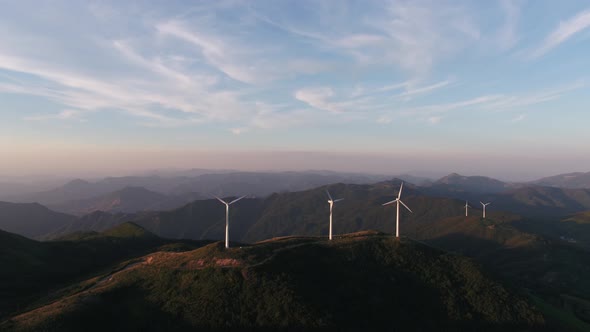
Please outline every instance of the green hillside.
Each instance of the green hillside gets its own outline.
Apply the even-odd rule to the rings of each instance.
[[[22,310],[37,300],[50,294],[55,287],[60,287],[77,280],[88,277],[105,269],[122,260],[144,254],[164,245],[171,246],[174,242],[161,239],[138,226],[130,223],[125,223],[103,233],[79,233],[70,235],[57,241],[45,242],[37,242],[11,233],[0,231],[0,299],[0,317],[15,310]],[[173,246],[168,250],[175,250]]]
[[[295,235],[308,236],[328,235],[328,209],[326,188],[335,196],[346,200],[334,206],[334,234],[341,234],[370,229],[392,232],[395,224],[395,207],[384,207],[380,204],[392,199],[398,192],[400,181],[396,180],[371,185],[337,184],[305,191],[275,194],[264,199],[260,198],[244,199],[230,208],[231,220],[230,237],[233,241],[254,242],[274,237]],[[168,238],[222,239],[224,235],[225,215],[224,206],[215,200],[196,201],[181,208],[138,217],[132,221],[160,236]],[[416,187],[407,185],[404,191],[404,200],[416,213],[401,212],[405,227],[414,227],[414,224],[429,223],[445,217],[461,215],[463,202],[453,199],[422,196]]]
[[[218,240],[224,238],[225,226],[225,206],[216,200],[213,199],[209,200],[197,200],[180,208],[139,217],[133,221],[148,230],[164,238],[189,239],[211,239]],[[243,239],[244,235],[258,217],[264,203],[263,199],[249,199],[247,198],[232,206],[230,212],[231,220],[230,239],[234,241],[239,241]]]
[[[454,217],[443,219],[431,224],[419,227],[414,235],[430,245],[474,258],[496,277],[520,289],[527,289],[533,299],[546,302],[540,303],[544,309],[551,308],[543,313],[550,315],[552,322],[559,326],[568,326],[577,331],[583,331],[590,328],[590,252],[577,244],[562,240],[524,232],[513,225],[521,219],[512,220],[508,214],[494,213],[485,221],[477,217]],[[575,329],[578,325],[584,327]]]
[[[266,241],[252,246],[224,250],[221,242],[192,251],[180,253],[154,253],[130,262],[118,272],[82,282],[77,289],[66,292],[61,299],[4,321],[0,327],[17,331],[98,331],[111,330],[174,331],[191,329],[217,331],[270,330],[335,330],[348,331],[369,330],[376,331],[396,329],[407,331],[449,330],[458,331],[507,331],[542,330],[545,326],[543,317],[526,301],[484,275],[471,260],[442,252],[409,240],[395,241],[391,236],[366,232],[342,237],[330,242],[323,239],[291,237]]]

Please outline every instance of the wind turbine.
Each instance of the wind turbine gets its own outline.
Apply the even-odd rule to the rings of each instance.
[[[230,202],[229,203],[216,196],[214,196],[214,197],[226,206],[226,216],[225,237],[225,248],[229,248],[229,206],[232,204],[237,202],[247,196],[242,196]]]
[[[401,201],[401,195],[403,187],[403,183],[402,181],[400,188],[397,199],[391,201],[386,203],[382,204],[384,206],[389,205],[395,203],[397,203],[396,222],[396,238],[399,238],[399,221],[400,207],[400,203],[408,210],[413,213],[413,212],[406,204]]]
[[[480,201],[481,205],[482,203],[483,209],[483,217],[485,220],[486,216],[486,206],[492,203],[488,202],[489,203],[484,203]]]
[[[465,215],[467,218],[468,214],[468,208],[470,208],[469,204],[468,206],[468,201],[466,201],[465,208]]]
[[[329,227],[329,240],[332,240],[332,212],[334,203],[338,202],[343,200],[343,198],[338,199],[334,200],[330,194],[328,190],[326,190],[326,192],[329,198],[328,202],[330,207]]]

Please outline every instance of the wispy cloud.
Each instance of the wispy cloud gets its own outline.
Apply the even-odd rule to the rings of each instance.
[[[499,4],[504,14],[504,21],[498,31],[496,36],[498,45],[502,50],[507,50],[513,48],[517,44],[520,39],[518,32],[518,28],[521,11],[522,1],[520,0],[500,0]]]
[[[576,34],[590,27],[590,8],[577,14],[573,17],[565,21],[560,22],[559,26],[548,35],[544,40],[542,44],[531,53],[531,57],[534,58],[540,57],[558,46],[572,37]]]
[[[426,86],[422,86],[416,87],[413,88],[409,87],[403,92],[397,95],[396,97],[403,97],[405,98],[417,95],[427,94],[434,91],[448,86],[454,82],[450,80],[446,80],[437,83]]]
[[[559,99],[567,93],[586,87],[585,81],[580,80],[573,82],[573,83],[536,92],[513,96],[505,95],[486,106],[489,110],[500,111],[516,109],[526,107],[543,103]]]
[[[433,125],[439,124],[441,122],[442,118],[441,116],[432,116],[427,119],[430,124]]]
[[[385,15],[375,20],[367,21],[366,24],[376,29],[388,37],[382,41],[378,48],[366,52],[357,48],[357,55],[365,61],[390,62],[417,73],[427,72],[440,58],[444,58],[458,51],[471,41],[479,38],[480,32],[473,22],[468,11],[460,7],[434,2],[392,2],[385,11]]]
[[[205,60],[211,65],[229,77],[237,81],[252,84],[262,83],[300,74],[314,74],[325,70],[330,66],[322,62],[302,57],[279,62],[268,57],[268,53],[274,53],[274,49],[268,45],[246,46],[242,40],[231,38],[226,35],[215,35],[211,32],[207,33],[200,29],[191,28],[188,23],[173,20],[157,24],[156,29],[160,35],[174,37],[197,46]]]
[[[37,115],[24,117],[24,120],[29,121],[41,121],[54,119],[65,120],[71,120],[75,119],[79,121],[86,121],[80,118],[83,112],[77,110],[67,109],[55,114],[51,114]]]
[[[314,108],[327,111],[336,114],[341,113],[368,112],[402,102],[407,102],[418,96],[426,95],[443,88],[451,86],[455,81],[449,80],[426,84],[414,80],[391,84],[380,87],[368,87],[356,86],[350,89],[341,89],[338,91],[330,87],[310,87],[297,90],[293,95],[296,99]]]
[[[263,13],[265,9],[253,10],[254,16],[264,22],[313,44],[318,48],[330,50],[338,54],[352,56],[360,65],[375,65],[392,64],[416,74],[426,74],[438,61],[458,52],[471,42],[480,38],[480,32],[468,9],[455,4],[444,3],[439,1],[389,1],[374,8],[366,6],[368,13],[351,13],[346,10],[337,11],[331,6],[311,6],[310,16],[316,16],[323,24],[313,21],[311,25],[304,25],[300,22],[292,21],[285,17],[273,18]],[[362,18],[354,20],[357,24],[351,24],[351,16],[337,14],[342,12],[354,15]]]
[[[524,120],[526,118],[526,114],[520,114],[510,120],[512,121],[510,122],[515,123],[520,122]]]
[[[297,16],[279,4],[260,5],[238,1],[202,3],[180,10],[141,10],[141,6],[89,5],[79,15],[88,15],[73,21],[65,12],[49,21],[63,21],[68,30],[53,31],[51,22],[31,19],[26,24],[16,20],[0,20],[0,39],[4,40],[0,53],[0,75],[0,92],[38,96],[59,105],[59,110],[49,114],[42,111],[20,117],[30,121],[84,119],[102,111],[133,115],[135,124],[152,127],[194,126],[211,123],[222,124],[222,133],[246,134],[253,131],[298,126],[330,117],[330,121],[365,121],[372,124],[387,124],[404,116],[437,123],[450,111],[470,110],[527,112],[526,107],[558,99],[579,86],[549,89],[537,88],[517,94],[488,90],[479,86],[479,73],[460,71],[461,55],[476,63],[474,46],[488,43],[503,50],[517,48],[521,37],[518,27],[526,14],[520,0],[501,0],[495,7],[493,20],[483,23],[475,5],[468,3],[427,0],[371,2],[359,6],[353,2],[295,3]],[[590,26],[590,11],[586,10],[562,23],[536,51],[539,57]],[[83,21],[84,34],[74,33],[79,21]],[[37,45],[43,45],[43,55],[39,54]],[[71,114],[61,110],[77,110]]]
[[[426,116],[424,115],[438,116],[453,111],[463,110],[468,108],[472,110],[500,112],[498,111],[508,111],[521,110],[526,107],[556,100],[560,98],[567,93],[581,88],[586,87],[582,80],[571,84],[533,93],[528,93],[516,95],[498,94],[493,94],[485,95],[465,100],[448,103],[440,103],[416,107],[403,110],[401,114],[408,116]]]
[[[298,100],[303,102],[313,107],[321,110],[325,110],[334,113],[340,113],[344,111],[339,104],[329,100],[335,95],[333,89],[326,87],[320,87],[318,88],[307,88],[299,90],[295,92],[294,97]]]

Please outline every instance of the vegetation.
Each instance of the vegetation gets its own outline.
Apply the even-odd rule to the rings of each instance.
[[[481,330],[486,331],[539,330],[545,327],[543,317],[522,298],[512,294],[499,284],[489,279],[468,259],[445,253],[406,239],[398,242],[388,235],[366,232],[337,238],[332,242],[315,238],[280,238],[245,247],[224,250],[222,243],[215,243],[193,251],[177,253],[155,253],[129,263],[118,272],[83,282],[77,290],[72,291],[57,301],[5,321],[0,327],[17,331],[99,331],[116,329],[152,331],[197,330],[290,330],[311,329],[355,331],[360,330],[390,330],[394,327],[406,331],[445,330],[463,331]]]
[[[38,242],[13,234],[0,231],[0,264],[3,268],[0,271],[0,318],[10,312],[23,310],[40,298],[48,296],[53,293],[56,287],[64,286],[74,281],[83,279],[109,268],[120,261],[148,253],[170,242],[160,238],[131,223],[124,223],[104,233],[77,233],[56,241],[48,242]],[[203,243],[185,241],[191,249]],[[169,248],[165,250],[175,250]]]

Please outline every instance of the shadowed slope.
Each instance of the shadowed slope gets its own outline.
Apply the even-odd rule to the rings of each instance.
[[[103,233],[92,232],[71,234],[57,241],[45,242],[39,242],[27,239],[18,235],[0,231],[0,289],[0,317],[14,310],[22,310],[34,301],[51,293],[52,288],[85,278],[122,260],[145,254],[163,245],[168,244],[168,250],[178,250],[170,243],[176,243],[158,237],[135,224],[125,223]]]

